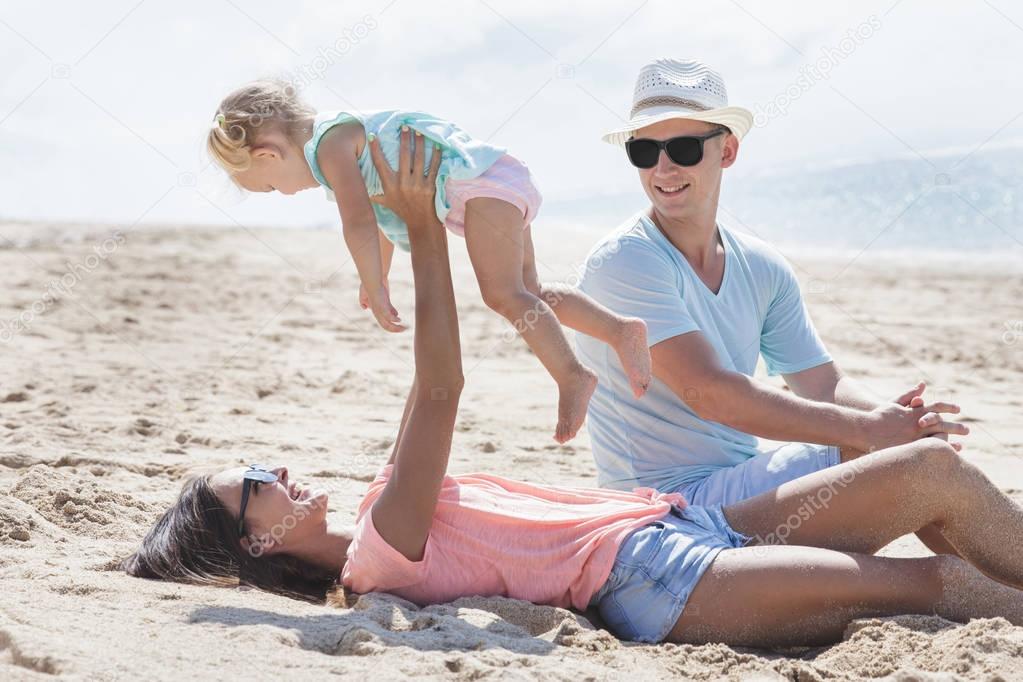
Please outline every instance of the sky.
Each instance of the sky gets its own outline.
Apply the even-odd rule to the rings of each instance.
[[[473,135],[506,147],[529,165],[545,198],[541,219],[606,231],[643,206],[645,197],[621,149],[600,142],[600,135],[627,117],[636,73],[644,63],[661,56],[701,59],[724,75],[731,103],[755,111],[758,124],[743,142],[738,163],[727,172],[724,193],[781,169],[814,169],[894,158],[924,159],[937,174],[951,172],[965,156],[1023,141],[1023,90],[1016,75],[1023,60],[1023,4],[1017,0],[820,2],[767,0],[645,1],[505,0],[290,2],[231,0],[106,0],[89,3],[1,1],[0,10],[0,152],[4,160],[0,197],[0,220],[311,227],[337,226],[337,213],[318,189],[294,197],[235,194],[205,156],[203,140],[222,95],[248,80],[266,75],[291,77],[317,109],[417,108],[453,120]]]

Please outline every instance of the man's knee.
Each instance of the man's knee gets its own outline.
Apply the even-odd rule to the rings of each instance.
[[[959,462],[960,458],[958,454],[949,442],[935,437],[925,437],[913,442],[923,457],[929,459],[932,464],[942,464]]]
[[[906,459],[910,466],[911,475],[917,475],[926,476],[928,480],[939,481],[950,480],[942,476],[951,476],[954,469],[962,465],[963,461],[953,447],[946,441],[931,437],[925,437],[906,445]]]

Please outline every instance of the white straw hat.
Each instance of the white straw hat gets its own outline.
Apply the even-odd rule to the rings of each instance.
[[[728,106],[725,84],[720,74],[700,61],[660,58],[642,67],[636,81],[629,123],[606,133],[602,137],[603,141],[622,147],[637,129],[665,120],[679,118],[716,123],[727,126],[740,140],[753,125],[753,114],[745,108]]]

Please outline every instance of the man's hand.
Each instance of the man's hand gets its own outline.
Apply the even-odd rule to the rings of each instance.
[[[915,387],[895,398],[893,402],[904,407],[916,408],[923,407],[924,403],[922,396],[927,386],[925,382],[919,382]],[[949,434],[945,432],[930,434],[930,437],[934,437],[949,442]],[[962,444],[957,442],[951,442],[952,447],[958,452],[962,450]],[[957,414],[959,411],[959,406],[955,405]]]
[[[907,398],[911,406],[894,403],[880,406],[867,414],[864,442],[856,445],[860,449],[868,452],[911,442],[923,437],[933,436],[946,439],[950,435],[967,435],[969,431],[968,427],[960,423],[943,420],[941,414],[957,414],[960,410],[958,405],[941,402],[925,405],[919,394],[923,390]]]
[[[892,402],[907,407],[918,407],[923,406],[923,400],[922,395],[926,388],[925,382],[919,382],[915,387],[895,398]]]

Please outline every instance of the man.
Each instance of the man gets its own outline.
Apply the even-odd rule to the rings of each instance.
[[[624,147],[652,204],[594,246],[580,285],[584,292],[619,314],[643,318],[647,324],[655,379],[644,398],[634,399],[620,364],[604,344],[581,334],[577,340],[581,360],[599,374],[599,385],[589,407],[589,428],[601,486],[626,489],[642,485],[682,493],[693,505],[728,504],[771,490],[783,483],[875,450],[930,436],[966,435],[967,427],[942,417],[959,409],[947,403],[924,404],[922,383],[890,404],[879,404],[863,393],[836,365],[815,330],[804,305],[793,270],[781,255],[759,239],[727,229],[716,221],[722,171],[736,163],[741,139],[752,126],[752,113],[729,105],[722,76],[701,62],[659,58],[639,71],[629,123],[604,135],[604,141]],[[781,374],[792,392],[782,391],[752,378],[760,355],[770,374]],[[954,552],[934,527],[917,533],[934,552]],[[787,442],[778,448],[766,448],[757,437]]]

